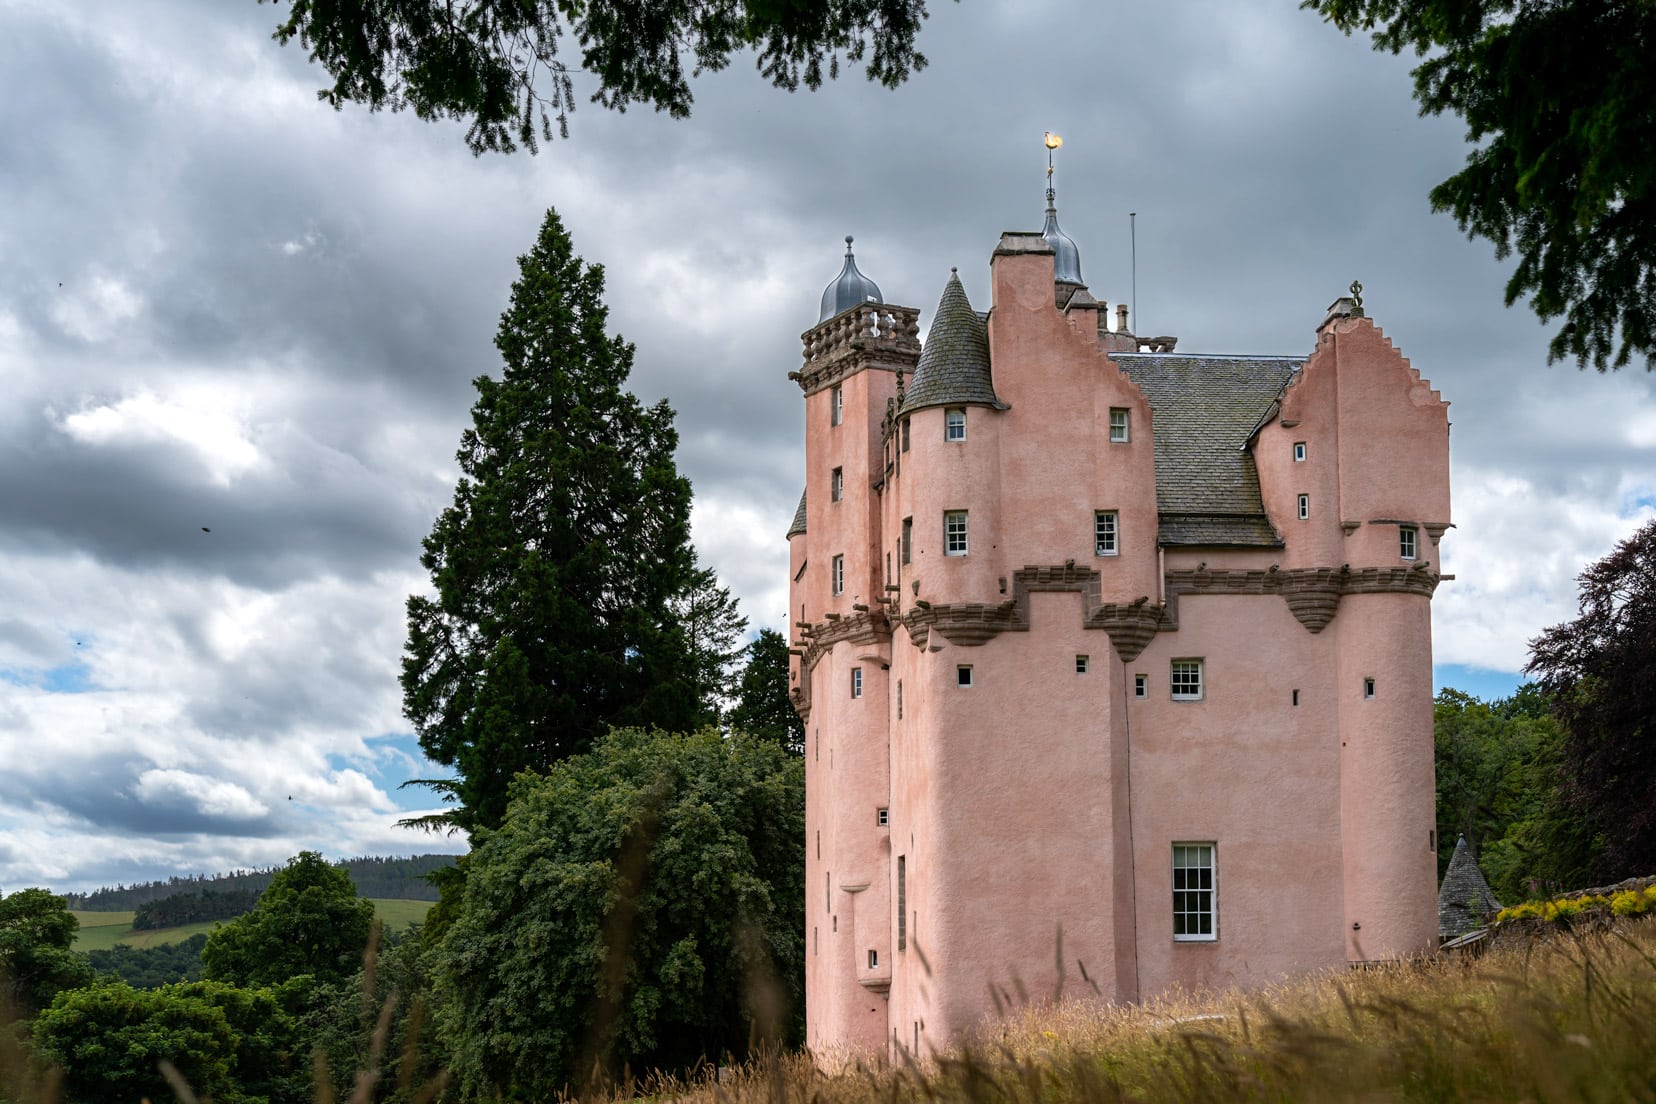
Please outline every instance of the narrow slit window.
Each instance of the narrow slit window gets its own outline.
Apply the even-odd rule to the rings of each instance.
[[[879,965],[878,954],[877,950],[872,948],[867,951],[868,963],[868,968],[872,970],[877,969]]]
[[[1309,518],[1310,507],[1308,494],[1299,494],[1297,502],[1297,511],[1299,520],[1305,520]]]
[[[901,423],[901,451],[906,452],[910,450],[911,437],[910,434],[910,419],[904,418]]]
[[[896,882],[897,946],[898,952],[906,949],[907,934],[906,915],[906,856],[900,855],[897,859]]]
[[[837,426],[843,422],[844,402],[843,391],[841,387],[836,386],[831,389],[830,405],[831,417],[831,425]]]
[[[1298,688],[1291,690],[1291,703],[1293,707],[1298,707],[1300,703],[1300,692]]]
[[[833,502],[842,501],[844,484],[843,469],[836,467],[831,471],[830,490],[830,497]]]
[[[844,591],[845,571],[844,554],[833,556],[831,563],[831,593],[836,596],[842,595]]]
[[[863,673],[861,667],[851,669],[850,688],[852,698],[861,698],[863,690]]]
[[[896,688],[896,715],[898,720],[903,719],[903,685],[901,680],[898,680]]]
[[[1374,699],[1376,696],[1376,680],[1371,677],[1365,677],[1363,685],[1364,699]]]
[[[912,535],[913,524],[911,517],[903,518],[901,532],[900,557],[900,564],[907,565],[911,563]]]

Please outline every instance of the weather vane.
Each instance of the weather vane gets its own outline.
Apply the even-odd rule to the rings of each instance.
[[[1062,138],[1054,132],[1046,131],[1044,135],[1044,143],[1048,151],[1049,164],[1047,170],[1047,199],[1050,204],[1055,198],[1055,193],[1052,184],[1052,179],[1054,170],[1053,161],[1053,152],[1064,145]]]

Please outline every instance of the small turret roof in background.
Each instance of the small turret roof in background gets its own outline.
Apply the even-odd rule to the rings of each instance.
[[[806,504],[806,491],[802,489],[801,495],[795,515],[786,535],[789,538],[806,532],[807,509]]]
[[[1439,934],[1442,939],[1454,938],[1485,926],[1489,915],[1501,909],[1480,869],[1470,846],[1462,835],[1458,839],[1438,895]]]
[[[993,388],[987,331],[983,318],[971,306],[956,271],[952,270],[935,313],[912,380],[905,393],[901,413],[939,405],[981,404],[1003,407]]]
[[[819,324],[832,318],[846,310],[866,302],[883,303],[883,298],[878,285],[858,270],[852,250],[853,237],[847,234],[845,259],[839,274],[825,289],[822,296]]]

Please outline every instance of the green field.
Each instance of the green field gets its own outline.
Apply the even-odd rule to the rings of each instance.
[[[118,943],[140,948],[181,943],[197,934],[210,932],[218,922],[205,922],[163,929],[134,931],[132,927],[133,911],[99,912],[75,910],[73,914],[81,924],[75,949],[84,951],[112,949]],[[433,902],[402,899],[370,899],[379,918],[390,930],[400,930],[423,920]]]

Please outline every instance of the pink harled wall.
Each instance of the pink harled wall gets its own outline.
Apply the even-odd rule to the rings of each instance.
[[[883,370],[845,378],[846,424],[830,426],[827,388],[806,393],[808,532],[789,541],[795,638],[810,659],[798,675],[807,723],[807,1035],[813,1050],[933,1051],[1012,1004],[1068,991],[1130,1001],[1174,987],[1258,986],[1300,970],[1424,951],[1435,943],[1430,607],[1439,538],[1449,522],[1446,406],[1368,320],[1337,309],[1317,332],[1315,350],[1251,443],[1266,509],[1285,548],[1158,548],[1153,416],[1143,394],[1102,350],[1093,309],[1056,309],[1050,252],[1036,235],[1007,234],[992,259],[989,337],[998,407],[968,406],[966,441],[945,442],[942,407],[912,412],[907,451],[879,434],[896,379]],[[1216,845],[1218,938],[1189,943],[1173,940],[1171,849],[1180,842]],[[1325,605],[1316,617],[1256,581],[1276,569],[1314,578]],[[1116,608],[1163,609],[1158,629],[1117,645],[1103,615]],[[1170,663],[1188,657],[1204,661],[1203,700],[1171,699]],[[1095,555],[1094,511],[1118,511],[1119,554]],[[968,511],[968,554],[944,555],[944,512]],[[1129,411],[1130,441],[1108,441],[1109,410]],[[846,594],[828,593],[832,555],[847,556]],[[1418,530],[1417,559],[1400,556],[1400,528]],[[846,499],[830,502],[832,468],[845,471]],[[901,563],[903,520],[913,523],[910,563]],[[961,630],[963,612],[994,627]],[[1298,495],[1310,495],[1310,517],[1297,518]]]

